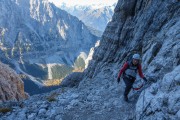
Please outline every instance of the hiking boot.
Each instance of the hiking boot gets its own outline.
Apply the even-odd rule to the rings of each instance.
[[[128,97],[126,96],[124,96],[124,101],[128,102]]]

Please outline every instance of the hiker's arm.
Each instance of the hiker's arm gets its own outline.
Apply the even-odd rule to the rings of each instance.
[[[127,61],[123,66],[118,75],[118,78],[120,78],[122,73],[125,71],[128,66],[128,65]]]
[[[142,68],[140,64],[138,67],[138,72],[140,77],[143,78],[144,78],[144,76],[142,72]]]

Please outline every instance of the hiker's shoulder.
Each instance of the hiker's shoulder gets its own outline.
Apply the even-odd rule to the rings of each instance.
[[[124,66],[129,66],[130,63],[127,61],[124,63]]]
[[[131,61],[126,61],[125,64],[130,65],[131,63]]]

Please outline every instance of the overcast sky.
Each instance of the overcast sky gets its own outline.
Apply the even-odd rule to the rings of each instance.
[[[52,2],[58,6],[59,5],[64,2],[65,3],[69,5],[82,5],[97,4],[101,4],[102,3],[107,5],[111,5],[119,0],[50,0],[48,1]]]

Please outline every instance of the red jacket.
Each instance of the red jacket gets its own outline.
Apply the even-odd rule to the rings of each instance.
[[[120,78],[122,74],[128,67],[128,62],[126,62],[123,66],[118,75],[118,78]],[[140,63],[138,66],[138,72],[140,77],[143,78],[144,78],[144,76],[142,72],[142,68]]]

